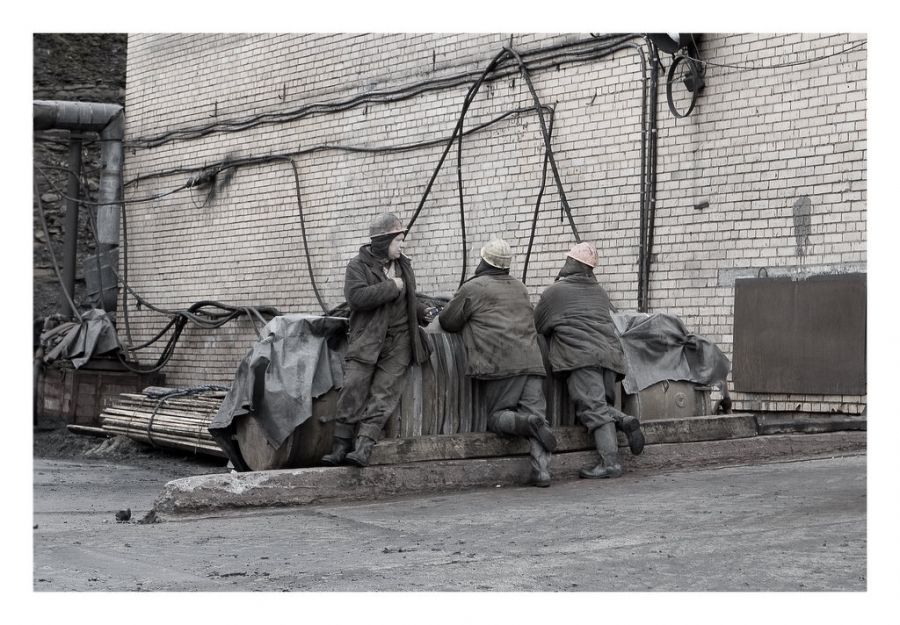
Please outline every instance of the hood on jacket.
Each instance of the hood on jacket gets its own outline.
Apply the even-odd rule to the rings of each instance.
[[[559,280],[568,276],[578,274],[593,276],[593,268],[590,266],[571,257],[567,257],[565,262],[562,268],[557,275],[556,280]]]

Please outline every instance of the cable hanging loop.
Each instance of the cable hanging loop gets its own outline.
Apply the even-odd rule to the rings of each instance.
[[[552,170],[563,208],[567,217],[576,242],[580,244],[581,240],[574,222],[561,180],[550,142],[550,138],[546,123],[543,115],[542,106],[538,97],[526,66],[520,55],[514,50],[508,47],[503,48],[515,58],[518,63],[520,71],[527,84],[533,100],[540,124],[546,152]]]
[[[667,77],[666,92],[668,105],[671,112],[676,118],[684,118],[690,115],[696,103],[703,85],[702,75],[697,63],[694,59],[688,56],[679,55],[674,58],[669,70]],[[675,71],[682,62],[686,63],[688,68],[692,87],[688,89],[691,93],[691,99],[690,104],[684,113],[679,113],[673,101],[672,86],[675,81]]]

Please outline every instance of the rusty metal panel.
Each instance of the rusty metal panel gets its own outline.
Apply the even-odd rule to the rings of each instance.
[[[832,276],[818,276],[799,281],[783,278],[771,278],[738,280],[735,284],[733,383],[735,391],[763,393],[866,395],[866,274],[847,274]]]

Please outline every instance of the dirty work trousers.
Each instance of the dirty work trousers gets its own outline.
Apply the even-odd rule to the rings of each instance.
[[[498,416],[505,411],[511,411],[526,418],[530,415],[537,415],[546,420],[546,401],[543,390],[543,381],[541,377],[535,376],[522,375],[509,378],[494,380],[481,380],[487,415],[487,430],[499,434],[510,434],[498,428]]]
[[[567,379],[567,387],[570,399],[574,405],[577,418],[587,428],[588,432],[592,432],[606,423],[615,422],[621,423],[626,415],[614,407],[616,375],[614,371],[599,367],[585,367],[571,371]]]
[[[339,393],[335,415],[334,434],[336,438],[352,439],[359,435],[379,441],[381,431],[396,408],[407,382],[411,358],[410,342],[408,332],[395,336],[388,335],[376,363],[365,363],[353,360],[345,361],[343,385]]]

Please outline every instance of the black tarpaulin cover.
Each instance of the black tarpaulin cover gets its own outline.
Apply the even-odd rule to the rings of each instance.
[[[116,330],[106,312],[100,309],[91,309],[81,315],[81,322],[68,322],[41,334],[40,340],[46,351],[44,362],[48,364],[60,359],[69,359],[77,370],[94,356],[122,349]]]
[[[712,341],[689,331],[677,316],[660,313],[613,313],[613,320],[619,332],[626,361],[626,375],[622,383],[624,392],[634,394],[658,382],[665,380],[682,380],[706,385],[717,386],[725,381],[730,370],[730,361]]]
[[[277,450],[294,430],[311,416],[313,400],[332,389],[340,389],[343,379],[343,355],[346,350],[347,319],[341,318],[295,314],[275,317],[262,330],[262,338],[242,359],[231,387],[209,426],[210,433],[237,467],[240,455],[232,438],[234,430],[233,418],[252,413],[270,444]]]

